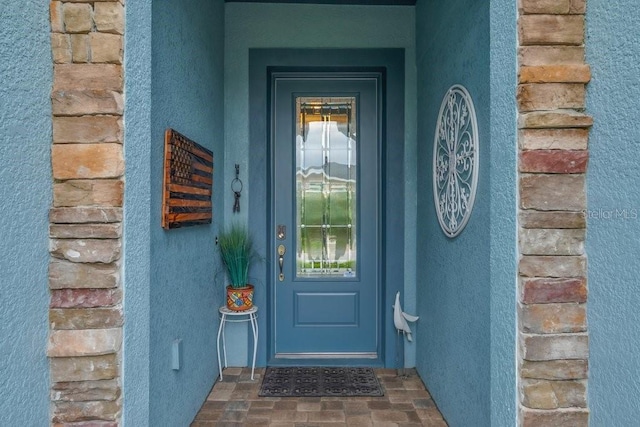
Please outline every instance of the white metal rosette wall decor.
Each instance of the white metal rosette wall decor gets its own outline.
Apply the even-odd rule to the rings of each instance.
[[[455,237],[463,230],[469,219],[474,203],[478,179],[479,157],[479,151],[477,121],[473,101],[467,89],[460,85],[454,85],[448,90],[443,99],[439,113],[434,140],[433,157],[433,186],[435,207],[440,225],[444,233],[451,238]]]

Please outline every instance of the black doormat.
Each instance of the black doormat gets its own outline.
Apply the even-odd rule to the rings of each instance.
[[[332,367],[267,367],[258,396],[267,397],[315,397],[332,396],[337,397],[360,396],[383,396],[384,392],[372,368]]]

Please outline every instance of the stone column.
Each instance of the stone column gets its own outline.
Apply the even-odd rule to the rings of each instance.
[[[585,0],[519,0],[519,62],[517,100],[519,112],[519,262],[519,425],[528,427],[588,425],[587,385],[588,361],[588,340],[586,316],[587,288],[586,255],[584,249],[586,226],[585,176],[588,158],[588,134],[593,120],[584,113],[586,84],[590,79],[590,68],[585,64],[584,46]]]
[[[49,284],[51,293],[49,341],[47,351],[50,361],[51,389],[51,424],[57,426],[119,426],[121,407],[121,357],[123,316],[120,271],[124,166],[122,116],[123,112],[123,68],[124,0],[64,0],[50,2],[51,35],[54,81],[52,92],[53,134],[52,158],[53,180],[53,206],[50,211],[50,247]]]

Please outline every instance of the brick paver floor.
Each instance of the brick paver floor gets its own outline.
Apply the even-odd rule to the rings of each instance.
[[[447,425],[421,380],[414,370],[406,370],[406,376],[400,378],[396,369],[377,369],[376,373],[386,391],[384,397],[356,397],[338,398],[334,397],[300,398],[291,398],[259,397],[258,394],[264,369],[256,369],[255,380],[250,380],[250,368],[228,368],[223,371],[224,381],[217,381],[208,397],[190,427],[221,426],[272,426],[276,427],[379,426],[383,427],[400,426],[417,426],[446,427]]]

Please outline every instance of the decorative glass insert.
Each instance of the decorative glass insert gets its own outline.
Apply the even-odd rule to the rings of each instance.
[[[296,97],[296,185],[297,277],[310,278],[355,277],[357,264],[357,155],[356,97]]]
[[[477,121],[473,101],[466,88],[460,85],[454,85],[448,90],[443,99],[439,113],[435,134],[433,153],[433,190],[435,207],[440,225],[444,233],[451,238],[457,236],[464,228],[470,217],[474,203],[477,188],[479,161],[479,147]]]

